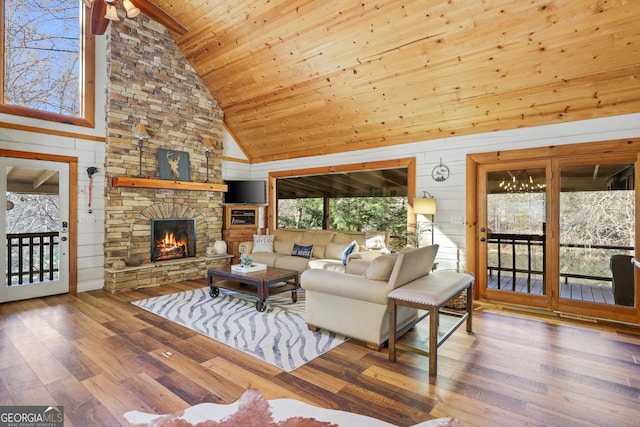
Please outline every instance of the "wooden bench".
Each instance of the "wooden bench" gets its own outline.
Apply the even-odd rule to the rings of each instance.
[[[472,291],[474,280],[474,275],[468,273],[452,271],[436,271],[430,274],[398,288],[389,293],[389,360],[396,362],[396,350],[402,350],[409,351],[424,355],[429,357],[429,376],[437,376],[437,349],[459,326],[466,322],[466,329],[468,333],[472,333]],[[429,318],[429,339],[428,350],[398,342],[401,335],[398,330],[396,316],[396,310],[398,306],[405,306],[425,310]],[[443,310],[446,303],[466,289],[466,308],[462,311]],[[439,331],[441,314],[452,316],[458,320],[445,330]]]

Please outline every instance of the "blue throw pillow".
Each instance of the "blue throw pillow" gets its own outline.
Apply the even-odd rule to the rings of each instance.
[[[357,243],[354,239],[345,250],[342,255],[342,264],[346,266],[348,256],[354,251],[357,245]]]
[[[291,254],[293,256],[297,256],[309,259],[311,257],[313,250],[313,245],[307,246],[303,246],[296,244],[294,244],[293,250]]]

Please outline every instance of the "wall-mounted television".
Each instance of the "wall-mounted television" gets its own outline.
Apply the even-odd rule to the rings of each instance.
[[[266,190],[266,181],[260,180],[226,180],[225,183],[228,187],[227,191],[224,195],[224,203],[229,204],[250,204],[255,205],[267,203]]]

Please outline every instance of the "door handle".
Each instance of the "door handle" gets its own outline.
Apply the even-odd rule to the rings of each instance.
[[[486,238],[485,237],[481,237],[480,240],[481,242],[485,242],[486,240]]]
[[[485,227],[483,227],[479,230],[482,232],[485,232],[486,231]]]

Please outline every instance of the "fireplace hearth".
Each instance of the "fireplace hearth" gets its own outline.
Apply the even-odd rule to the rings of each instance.
[[[170,219],[151,219],[151,261],[153,262],[196,256],[196,243],[195,218],[174,218]]]

